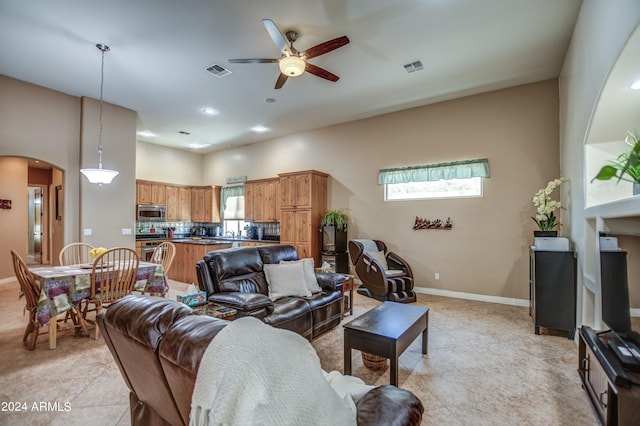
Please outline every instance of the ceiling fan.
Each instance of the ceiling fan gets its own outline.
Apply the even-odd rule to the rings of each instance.
[[[294,48],[293,43],[298,39],[298,33],[292,30],[286,31],[286,38],[273,21],[269,19],[263,19],[262,21],[266,31],[281,51],[282,57],[278,59],[264,59],[260,58],[240,59],[229,59],[229,63],[278,63],[281,72],[275,84],[275,89],[280,89],[284,85],[288,78],[298,76],[306,72],[330,81],[335,82],[340,78],[338,76],[324,69],[309,63],[307,60],[324,54],[348,44],[349,40],[347,36],[340,37],[321,43],[301,52]]]

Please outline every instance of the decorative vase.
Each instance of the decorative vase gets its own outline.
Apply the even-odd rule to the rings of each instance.
[[[634,182],[633,185],[633,195],[640,195],[640,183]]]
[[[534,230],[534,237],[557,237],[557,235],[558,231],[555,230],[549,231]]]

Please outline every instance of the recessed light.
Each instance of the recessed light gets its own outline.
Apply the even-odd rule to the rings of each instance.
[[[267,103],[274,103],[277,101],[273,98],[272,98],[268,97],[270,98],[266,98],[263,100]]]
[[[144,137],[154,137],[157,135],[149,131],[144,130],[146,131],[143,131],[137,132],[138,135]]]
[[[185,131],[178,131],[179,134],[185,135],[189,135],[192,133]]]
[[[633,90],[640,90],[640,80],[638,80],[636,81],[630,85],[630,88]]]
[[[269,129],[261,125],[257,125],[251,128],[251,130],[255,132],[260,133],[268,131]]]
[[[203,108],[202,111],[204,114],[211,115],[217,115],[218,113],[219,112],[215,109],[210,107],[205,107],[207,108]]]
[[[210,146],[210,144],[202,144],[194,143],[187,146],[190,148],[195,149],[199,149],[204,148]]]

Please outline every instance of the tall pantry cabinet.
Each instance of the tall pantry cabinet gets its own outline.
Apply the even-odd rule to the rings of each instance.
[[[300,172],[279,174],[280,184],[280,243],[294,245],[300,258],[314,257],[315,265],[319,265],[321,246],[320,235],[320,226],[321,220],[327,208],[327,174],[313,170]]]

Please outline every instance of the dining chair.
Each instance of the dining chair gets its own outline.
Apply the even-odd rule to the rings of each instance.
[[[135,285],[137,273],[139,265],[139,258],[135,250],[123,247],[117,247],[108,250],[99,255],[94,261],[91,276],[91,289],[89,298],[86,299],[82,314],[85,321],[95,326],[95,339],[99,338],[99,329],[96,321],[87,317],[88,312],[95,312],[97,316],[103,309],[113,302],[131,293]]]
[[[71,243],[62,248],[59,254],[59,259],[60,265],[71,265],[87,263],[91,262],[89,255],[89,251],[94,248],[94,247],[86,243],[78,242],[74,243]]]
[[[163,242],[156,247],[153,252],[151,258],[151,263],[161,264],[163,267],[165,275],[168,275],[169,270],[173,262],[176,252],[176,247],[174,243],[170,242]]]
[[[40,334],[45,334],[45,332],[40,332],[40,326],[36,318],[37,311],[41,290],[34,277],[21,257],[15,251],[11,250],[14,271],[20,286],[22,294],[25,298],[26,303],[25,310],[29,312],[29,320],[23,338],[25,343],[31,334],[31,339],[28,345],[28,350],[34,350],[39,333]],[[88,331],[83,317],[81,313],[81,307],[79,303],[75,307],[68,311],[75,325],[63,328],[59,325],[65,320],[52,318],[55,323],[49,323],[49,327],[57,327],[61,331],[80,328],[88,337]]]

